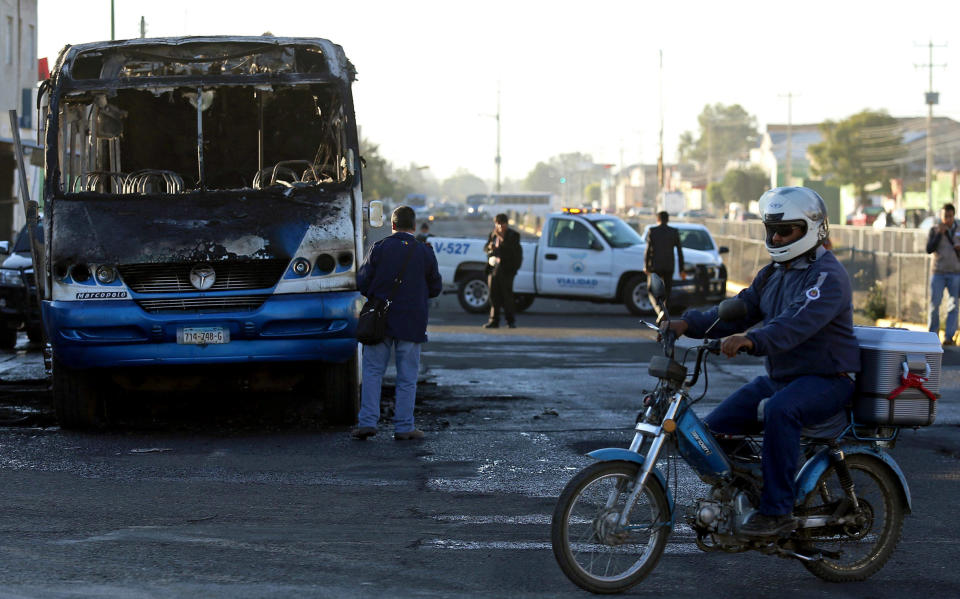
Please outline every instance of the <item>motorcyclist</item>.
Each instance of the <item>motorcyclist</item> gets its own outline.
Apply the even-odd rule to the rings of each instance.
[[[766,231],[765,245],[773,261],[758,272],[749,288],[737,294],[747,305],[747,316],[739,322],[720,322],[706,335],[711,338],[725,337],[720,350],[730,358],[740,351],[765,356],[766,376],[758,377],[732,394],[704,419],[713,432],[724,434],[756,433],[759,427],[757,412],[761,400],[768,399],[763,409],[762,494],[758,511],[740,530],[747,537],[760,537],[788,532],[796,527],[792,514],[795,496],[794,477],[798,467],[801,427],[814,425],[840,412],[849,403],[854,387],[852,376],[860,369],[859,350],[852,323],[852,291],[848,274],[832,253],[821,245],[828,236],[827,210],[821,196],[811,189],[802,187],[780,187],[767,191],[759,200],[761,214]],[[717,307],[705,312],[690,310],[669,325],[675,334],[701,338],[717,317]],[[763,323],[743,334],[738,334],[759,323]]]

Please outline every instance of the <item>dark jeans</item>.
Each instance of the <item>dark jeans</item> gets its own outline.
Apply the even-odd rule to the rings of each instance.
[[[758,426],[757,417],[758,405],[764,398],[769,398],[764,408],[762,463],[763,487],[759,509],[761,513],[772,515],[791,514],[795,501],[795,477],[798,468],[801,429],[821,422],[839,412],[849,403],[854,387],[853,381],[844,376],[803,376],[788,382],[778,382],[766,377],[757,377],[725,400],[706,417],[705,421],[713,432],[725,434],[744,434],[756,432]]]
[[[515,274],[510,274],[494,272],[488,275],[488,285],[490,293],[490,300],[491,306],[489,320],[499,324],[501,312],[502,312],[507,323],[515,323],[513,285]]]

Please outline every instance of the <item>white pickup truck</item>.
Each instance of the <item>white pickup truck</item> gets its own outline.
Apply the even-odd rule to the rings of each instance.
[[[540,297],[624,304],[631,313],[641,315],[653,313],[653,307],[648,298],[644,268],[645,243],[640,233],[614,215],[572,211],[550,214],[543,228],[544,235],[536,242],[522,242],[523,261],[514,282],[515,305],[518,312],[527,309],[536,297]],[[720,256],[728,248],[717,246],[706,228],[699,224],[670,223],[680,231],[684,252],[683,278],[677,265],[675,272],[670,305],[673,312],[685,305],[721,300],[725,297],[727,273]],[[489,310],[489,293],[485,272],[487,257],[484,252],[485,239],[430,237],[443,279],[450,292],[455,290],[461,305],[467,312],[480,313]]]

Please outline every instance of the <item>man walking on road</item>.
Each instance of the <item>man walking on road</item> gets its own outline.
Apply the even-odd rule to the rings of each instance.
[[[509,217],[502,213],[495,216],[495,229],[489,236],[484,249],[488,257],[488,283],[491,307],[489,319],[482,327],[487,328],[498,328],[502,311],[509,328],[516,328],[513,289],[514,278],[522,262],[522,250],[519,233],[509,228]]]
[[[395,354],[397,375],[395,389],[394,438],[399,441],[423,439],[424,433],[414,427],[414,407],[419,367],[421,344],[427,340],[426,333],[429,298],[437,297],[442,292],[442,283],[435,254],[431,246],[417,241],[415,237],[415,214],[412,208],[400,205],[392,214],[393,234],[374,245],[357,274],[358,289],[366,298],[392,299],[387,316],[386,337],[380,344],[363,346],[363,374],[361,404],[358,416],[358,427],[351,433],[354,438],[362,440],[375,435],[380,414],[380,398],[382,381],[392,350]],[[393,292],[395,280],[400,281]]]
[[[646,241],[647,245],[645,256],[645,271],[648,275],[653,273],[658,275],[664,280],[666,296],[668,304],[672,287],[674,267],[674,248],[676,249],[677,259],[680,266],[680,276],[685,279],[683,268],[683,253],[679,233],[676,229],[668,226],[669,215],[666,211],[662,211],[657,214],[658,225],[649,229]]]
[[[955,344],[954,339],[958,323],[958,309],[960,309],[960,240],[957,236],[958,228],[955,218],[955,207],[951,204],[945,204],[941,210],[941,221],[930,229],[926,249],[927,253],[933,254],[932,271],[930,286],[930,300],[928,330],[939,334],[940,319],[939,310],[945,287],[950,297],[951,303],[947,316],[945,326],[944,346],[951,346]]]

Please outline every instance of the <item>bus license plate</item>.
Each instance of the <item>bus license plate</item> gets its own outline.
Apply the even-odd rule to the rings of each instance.
[[[224,344],[230,341],[229,334],[229,330],[222,327],[185,327],[178,330],[177,339],[177,344],[194,344],[198,345],[217,344]]]

